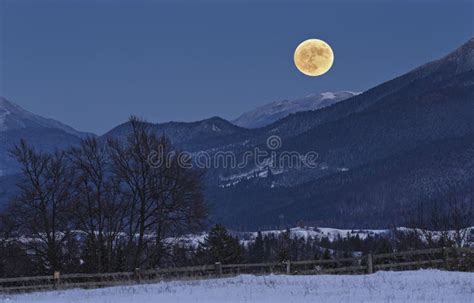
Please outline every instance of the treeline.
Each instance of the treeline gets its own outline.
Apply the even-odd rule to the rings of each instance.
[[[173,253],[167,261],[168,266],[188,266],[219,263],[227,264],[277,262],[342,258],[347,258],[369,254],[379,254],[418,249],[449,247],[467,247],[474,242],[474,234],[468,229],[456,231],[431,233],[414,229],[395,228],[381,234],[369,234],[363,237],[349,233],[343,237],[339,235],[331,239],[327,237],[307,237],[292,235],[290,230],[273,233],[267,233],[257,232],[256,236],[246,240],[245,237],[234,235],[223,226],[218,224],[213,227],[203,241],[196,245],[178,242],[173,245]],[[456,235],[462,235],[462,240]]]
[[[432,233],[421,230],[392,229],[382,234],[369,234],[364,237],[349,232],[343,236],[339,235],[331,239],[327,237],[318,238],[293,235],[289,229],[285,231],[269,233],[257,232],[255,236],[236,234],[227,230],[223,225],[217,223],[201,241],[200,236],[167,238],[163,244],[167,252],[156,267],[178,267],[219,263],[224,264],[279,262],[305,260],[321,260],[347,258],[369,254],[378,254],[417,249],[468,246],[474,241],[474,234],[469,230],[454,231],[450,233],[440,232]],[[29,253],[14,241],[0,247],[0,254],[2,258],[0,264],[0,276],[6,277],[27,276],[45,273],[41,271],[42,265],[36,255]],[[91,245],[83,232],[71,231],[75,238],[74,245],[66,245],[69,267],[63,267],[63,272],[97,272],[96,263],[90,252]],[[118,261],[113,268],[107,270],[114,272],[120,272],[128,270],[125,246],[119,244],[118,253]],[[463,236],[462,245],[458,245],[458,233]]]
[[[13,199],[0,219],[2,269],[4,273],[24,275],[44,274],[59,270],[65,272],[105,272],[158,267],[169,251],[164,239],[170,236],[201,229],[207,214],[202,192],[202,172],[186,168],[186,159],[175,157],[166,157],[166,163],[157,163],[157,157],[173,154],[174,149],[167,138],[157,136],[148,129],[148,124],[132,116],[130,120],[130,133],[125,140],[110,139],[105,142],[99,142],[93,137],[83,139],[79,146],[53,153],[46,153],[36,150],[23,140],[11,150],[11,155],[21,166],[22,178],[18,184],[19,194]],[[155,158],[153,163],[149,160],[152,154]]]

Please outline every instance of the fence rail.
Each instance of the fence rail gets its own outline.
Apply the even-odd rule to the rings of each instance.
[[[280,274],[299,274],[303,275],[348,273],[352,274],[363,273],[372,273],[377,270],[392,270],[415,269],[426,267],[431,267],[474,271],[474,248],[438,248],[434,249],[414,250],[400,252],[360,256],[359,257],[318,260],[290,261],[279,263],[275,262],[246,264],[223,264],[217,263],[210,265],[153,269],[149,270],[143,270],[137,269],[132,272],[103,273],[95,274],[83,273],[61,274],[57,271],[53,275],[29,277],[5,278],[0,279],[0,292],[21,292],[54,289],[77,288],[93,288],[109,286],[122,285],[177,279],[220,277],[227,277],[242,273],[261,274],[269,273]]]

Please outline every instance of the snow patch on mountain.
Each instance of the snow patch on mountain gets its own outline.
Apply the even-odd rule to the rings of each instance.
[[[219,179],[221,183],[219,187],[223,188],[235,185],[241,182],[241,181],[248,180],[256,178],[265,178],[269,177],[269,172],[272,175],[278,175],[287,170],[283,168],[278,168],[274,166],[273,160],[271,157],[263,160],[261,165],[252,169],[251,170],[225,177],[220,177]],[[276,185],[274,183],[273,187]]]
[[[214,124],[212,124],[212,130],[218,132],[222,130],[217,126]]]
[[[0,107],[0,131],[2,131],[6,130],[6,122],[7,116],[11,114],[11,112],[6,109],[4,109]]]
[[[322,96],[321,100],[328,99],[335,99],[336,97],[336,95],[334,93],[330,92],[325,92],[321,93],[321,95]]]

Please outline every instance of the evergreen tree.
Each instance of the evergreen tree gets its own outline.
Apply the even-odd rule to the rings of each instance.
[[[326,248],[322,256],[323,261],[324,260],[327,260],[331,259],[331,255],[329,250],[327,249]]]
[[[288,229],[278,237],[278,245],[277,250],[278,248],[277,259],[280,263],[281,262],[290,260],[290,251],[291,241],[290,230]]]
[[[225,264],[229,264],[240,263],[242,260],[242,249],[238,240],[230,235],[226,229],[223,225],[218,224],[213,227],[204,241],[200,246],[198,250],[199,254],[205,263],[212,263],[219,262]]]
[[[249,247],[249,257],[251,262],[255,262],[256,263],[265,261],[265,253],[264,240],[261,232],[259,231],[255,240],[254,244]]]

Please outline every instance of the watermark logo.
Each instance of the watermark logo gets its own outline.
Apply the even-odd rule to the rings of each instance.
[[[269,136],[266,141],[267,147],[272,150],[276,150],[282,147],[282,141],[280,137],[275,135],[271,135],[273,136]]]
[[[274,135],[270,135],[266,141],[266,148],[256,147],[242,152],[236,153],[233,151],[203,151],[192,153],[184,151],[178,152],[172,151],[165,153],[162,146],[150,153],[148,160],[149,165],[154,168],[169,167],[175,164],[183,168],[196,168],[207,169],[211,168],[220,169],[241,169],[249,167],[280,169],[303,168],[318,168],[320,163],[318,162],[319,154],[315,151],[310,151],[304,154],[299,153],[298,151],[280,150],[283,146],[281,137]]]

